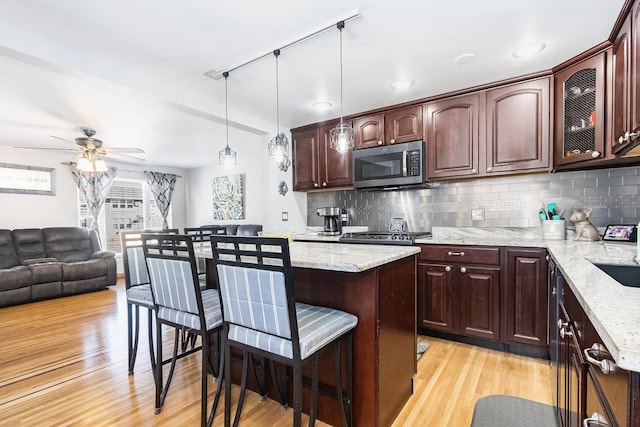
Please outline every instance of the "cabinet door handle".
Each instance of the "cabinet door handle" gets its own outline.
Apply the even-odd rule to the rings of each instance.
[[[560,337],[563,339],[567,337],[572,337],[573,335],[574,334],[570,331],[566,330],[565,329],[564,327],[560,329]]]
[[[395,139],[391,139],[390,142],[390,144],[395,144],[396,140],[395,142]]]
[[[589,427],[593,424],[598,427],[607,426],[609,426],[609,424],[605,418],[600,414],[596,412],[594,412],[589,418],[585,418],[582,423],[583,427]]]
[[[598,151],[592,151],[591,155],[592,155],[593,158],[597,158],[600,157],[601,153]]]
[[[449,266],[446,266],[445,269],[446,272],[449,272],[453,269]]]
[[[324,181],[322,184],[323,187],[326,187],[327,185],[326,181],[325,183]]]
[[[487,172],[492,172],[492,167],[487,167],[486,171],[487,169]]]
[[[377,143],[377,145],[383,145],[383,141],[381,140],[380,139]]]
[[[460,252],[456,252],[448,251],[447,255],[450,256],[463,256],[466,254],[462,251]]]
[[[319,187],[319,184],[318,183],[314,183],[314,187]]]
[[[557,324],[557,326],[559,330],[565,327],[568,327],[568,322],[563,322],[562,319],[558,319]]]
[[[461,267],[460,270],[460,272],[464,274],[465,272],[466,274],[467,270],[465,267]]]
[[[624,144],[628,139],[628,131],[626,134],[619,137],[618,139],[618,143],[620,144]]]
[[[599,367],[604,374],[609,374],[616,371],[617,365],[612,361],[605,357],[611,357],[609,353],[602,344],[594,343],[591,347],[583,350],[584,355],[587,361],[593,365]],[[596,357],[604,357],[600,360],[596,359]]]

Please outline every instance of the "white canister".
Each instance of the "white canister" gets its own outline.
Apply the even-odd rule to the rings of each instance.
[[[566,237],[566,229],[565,220],[542,220],[542,235],[543,239],[548,240],[564,240]]]

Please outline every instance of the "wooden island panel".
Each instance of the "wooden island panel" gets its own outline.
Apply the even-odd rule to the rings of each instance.
[[[354,332],[353,367],[354,388],[353,393],[353,418],[355,426],[390,426],[412,393],[412,382],[416,367],[416,274],[417,256],[413,255],[363,272],[353,273],[302,268],[294,268],[294,283],[296,300],[310,304],[326,306],[346,311],[358,316],[358,324]],[[318,419],[333,425],[341,425],[335,399],[320,395],[318,406]],[[335,385],[332,352],[327,352],[320,365],[320,381],[329,390]],[[303,404],[308,406],[309,396],[305,388]]]

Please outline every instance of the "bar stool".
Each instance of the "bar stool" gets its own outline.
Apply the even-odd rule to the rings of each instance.
[[[128,366],[129,375],[133,375],[139,341],[140,317],[140,308],[147,309],[149,346],[150,357],[152,369],[155,370],[155,362],[153,338],[153,315],[154,305],[142,246],[141,233],[178,233],[177,228],[157,231],[145,230],[120,231],[121,248],[123,260],[127,307]]]
[[[201,426],[210,426],[218,405],[223,380],[222,371],[224,364],[224,354],[220,358],[216,367],[214,362],[217,358],[215,354],[210,354],[212,344],[222,329],[222,316],[218,291],[214,289],[201,290],[199,283],[193,244],[190,236],[170,234],[142,234],[142,243],[154,301],[156,318],[156,359],[162,361],[162,325],[184,329],[202,338],[201,385]],[[163,364],[157,362],[155,376],[156,388],[155,411],[160,412],[172,379],[176,362],[177,344],[174,344],[173,359],[166,382],[163,388]],[[208,416],[208,372],[218,372],[218,384],[212,408]]]
[[[352,423],[352,333],[358,321],[356,316],[338,310],[295,302],[288,240],[281,238],[222,236],[211,236],[213,260],[216,267],[223,315],[224,358],[230,360],[231,345],[243,350],[243,372],[240,396],[234,419],[234,427],[238,424],[244,398],[247,363],[247,353],[254,353],[291,367],[293,375],[293,410],[294,426],[299,427],[301,423],[302,401],[302,366],[311,361],[312,380],[309,426],[315,425],[318,391],[318,359],[321,351],[333,344],[335,352],[336,386],[336,397],[340,410],[343,423],[349,427]],[[225,391],[225,426],[230,426],[231,384],[227,380]],[[346,346],[346,384],[343,398],[341,344],[343,340]],[[231,363],[225,365],[225,376],[230,379]]]

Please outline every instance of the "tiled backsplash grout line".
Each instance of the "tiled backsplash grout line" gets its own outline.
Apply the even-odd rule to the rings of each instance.
[[[315,214],[318,207],[333,206],[344,208],[349,212],[352,225],[367,225],[373,230],[386,230],[391,216],[401,216],[406,218],[411,230],[427,230],[434,226],[517,227],[540,227],[538,211],[542,205],[552,201],[557,203],[560,209],[564,209],[567,220],[573,208],[583,209],[592,208],[591,222],[598,227],[616,223],[637,223],[640,218],[640,167],[622,168],[497,177],[444,182],[433,188],[390,191],[347,190],[308,194],[307,225],[322,225],[322,219]],[[484,220],[471,220],[471,209],[484,210]]]

